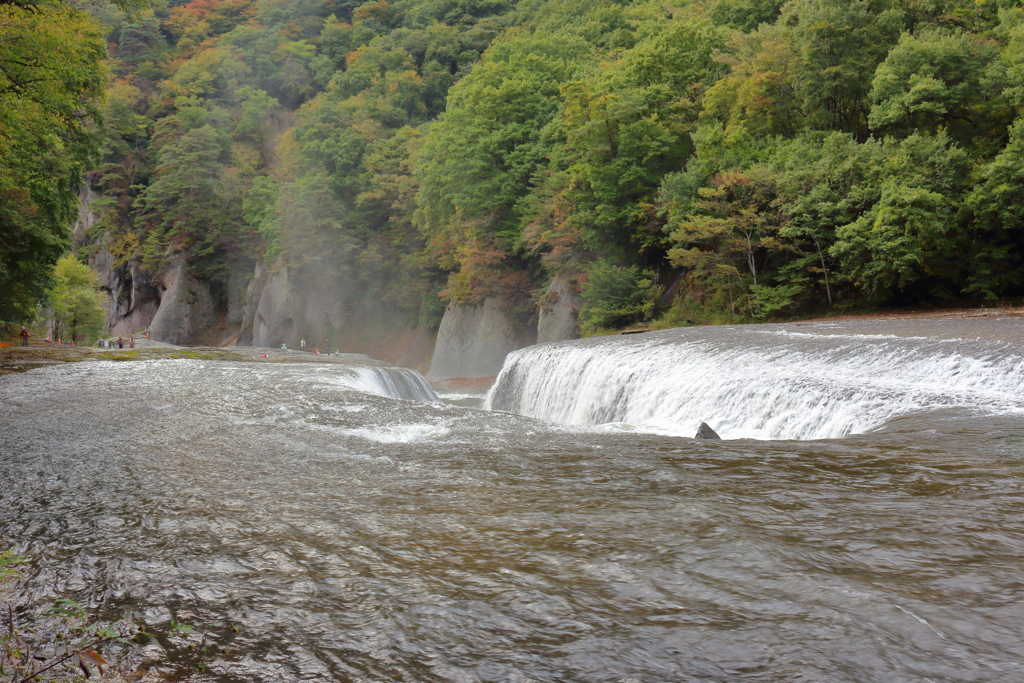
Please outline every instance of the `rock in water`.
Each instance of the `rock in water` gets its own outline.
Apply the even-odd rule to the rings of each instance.
[[[721,437],[709,426],[704,421],[700,425],[694,438],[698,439],[713,440],[721,440]]]

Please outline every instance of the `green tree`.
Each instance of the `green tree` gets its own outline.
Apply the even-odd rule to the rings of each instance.
[[[532,223],[561,224],[561,230],[531,231],[535,249],[576,232],[581,237],[577,249],[616,255],[635,253],[641,258],[658,259],[663,253],[662,223],[657,219],[653,196],[666,172],[678,170],[694,149],[690,136],[696,122],[701,94],[720,69],[712,56],[725,45],[725,32],[701,20],[678,18],[640,41],[619,60],[606,62],[603,69],[588,78],[563,85],[560,89],[563,111],[548,129],[553,146],[549,168],[559,183],[539,183]],[[544,214],[547,210],[568,211],[568,219],[562,223]]]
[[[872,129],[897,131],[906,134],[916,131],[933,133],[942,127],[963,145],[1002,136],[1008,111],[1005,100],[1000,96],[1006,84],[996,42],[978,36],[925,29],[915,34],[904,34],[877,70],[872,84],[869,123]]]
[[[710,16],[718,24],[723,24],[743,31],[748,33],[754,31],[762,23],[773,23],[778,17],[785,0],[717,0],[711,9]]]
[[[1005,69],[1006,87],[1003,94],[1019,113],[1024,105],[1024,8],[1011,8],[999,11],[999,26],[994,30],[1004,43],[1000,58]]]
[[[705,121],[717,120],[731,130],[742,129],[755,136],[779,134],[791,137],[809,124],[804,108],[804,104],[796,85],[799,58],[792,32],[783,26],[762,25],[759,30],[749,35],[741,34],[734,36],[729,45],[729,52],[718,57],[730,68],[730,73],[716,82],[707,92],[701,114]]]
[[[771,178],[759,168],[752,172],[724,174],[713,179],[710,187],[700,190],[701,199],[695,207],[696,211],[689,221],[680,224],[672,234],[672,239],[683,245],[708,244],[721,257],[739,263],[750,277],[753,285],[759,285],[759,273],[763,281],[763,256],[781,247],[777,236],[780,220],[774,208],[775,188]]]
[[[841,283],[838,279],[838,263],[829,250],[836,243],[836,229],[852,222],[868,210],[877,197],[860,189],[872,165],[881,163],[885,149],[876,140],[860,145],[848,134],[832,133],[827,135],[809,134],[777,144],[769,162],[776,172],[777,204],[784,218],[780,234],[790,245],[792,260],[780,267],[780,279],[794,284],[800,283],[807,295],[824,293],[828,306],[834,304],[841,294]]]
[[[98,285],[98,276],[72,254],[68,254],[59,260],[54,269],[54,286],[49,293],[50,306],[53,316],[53,328],[54,338],[74,341],[76,343],[87,343],[96,338],[103,327],[105,314],[102,303],[103,298]]]
[[[242,136],[250,138],[258,142],[264,142],[270,134],[270,117],[279,107],[277,101],[270,97],[262,90],[248,86],[242,86],[236,91],[236,95],[239,99],[241,107],[241,113],[237,120],[233,134],[237,137]]]
[[[0,318],[26,321],[32,317],[37,300],[43,299],[54,263],[70,246],[70,225],[76,213],[77,195],[82,175],[95,158],[98,146],[93,128],[100,117],[98,105],[106,78],[101,62],[105,55],[101,30],[88,16],[60,0],[43,0],[31,3],[0,2]]]
[[[886,57],[889,46],[898,38],[902,17],[898,11],[885,10],[883,5],[865,0],[792,0],[784,6],[778,24],[791,27],[799,60],[793,84],[815,129],[822,130],[839,130],[851,133],[860,139],[867,137],[868,97],[875,68]]]
[[[635,322],[649,319],[660,294],[661,290],[650,273],[643,272],[635,266],[621,267],[605,259],[594,262],[587,270],[587,278],[581,288],[582,305],[579,318],[582,330],[586,333],[592,333],[602,328],[612,328]]]
[[[151,265],[160,264],[169,251],[192,250],[195,256],[209,255],[220,245],[219,240],[230,234],[231,216],[226,213],[222,180],[225,169],[224,159],[228,137],[209,124],[190,130],[161,149],[154,180],[142,193],[135,204],[139,210],[137,221],[146,232],[143,259]]]
[[[964,253],[956,220],[956,205],[962,200],[971,159],[966,152],[952,144],[945,135],[929,136],[916,134],[902,141],[886,140],[883,145],[884,156],[853,193],[869,193],[873,201],[864,213],[850,223],[836,228],[836,241],[829,252],[840,261],[844,276],[869,295],[885,299],[910,289],[912,285],[923,287],[921,294],[948,296],[957,287]]]
[[[879,4],[861,0],[792,0],[783,6],[780,18],[775,24],[763,24],[752,34],[735,36],[731,44],[732,54],[721,57],[733,70],[709,92],[707,113],[729,123],[752,126],[756,132],[792,136],[804,129],[846,131],[863,140],[868,136],[868,96],[874,71],[898,36],[902,25],[902,14],[896,11],[879,11]]]
[[[870,213],[839,229],[837,242],[831,252],[844,261],[844,272],[870,294],[884,294],[893,289],[903,290],[918,278],[929,272],[929,261],[938,249],[940,240],[948,230],[952,207],[943,195],[921,187],[908,186],[897,179],[889,179],[881,186],[881,198]]]
[[[964,200],[961,210],[965,215],[969,238],[970,270],[966,292],[994,299],[1002,292],[1020,293],[1024,275],[1024,118],[1017,120],[1010,130],[1010,142],[992,161],[981,168],[979,181]]]
[[[591,50],[585,41],[572,35],[514,34],[492,46],[479,66],[450,92],[448,110],[431,127],[419,158],[417,174],[422,184],[419,192],[417,221],[431,251],[443,269],[454,271],[470,267],[495,284],[509,273],[507,255],[521,248],[519,201],[528,193],[531,179],[550,154],[541,131],[557,115],[559,86],[570,78]],[[488,291],[457,281],[449,291],[458,296],[480,296]]]
[[[424,306],[425,299],[437,296],[426,278],[427,265],[421,255],[423,244],[422,236],[412,222],[419,183],[414,174],[413,157],[422,144],[423,136],[419,130],[407,127],[399,130],[394,136],[376,142],[369,148],[364,161],[364,190],[356,198],[356,210],[361,222],[370,228],[366,231],[361,263],[365,271],[364,279],[372,289],[372,293],[383,303],[396,305],[409,321],[416,323],[433,301]]]
[[[793,248],[782,236],[784,220],[777,207],[776,178],[763,165],[743,172],[733,171],[717,176],[710,181],[710,187],[699,189],[700,199],[694,204],[692,216],[676,225],[671,237],[678,245],[668,252],[673,265],[686,269],[704,281],[711,297],[723,300],[726,293],[732,313],[760,318],[789,305],[801,288],[792,283],[772,284],[777,266],[775,262]]]

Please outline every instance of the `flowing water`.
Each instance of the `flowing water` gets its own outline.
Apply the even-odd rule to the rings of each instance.
[[[177,617],[210,628],[219,646],[202,674],[179,652],[149,673],[186,681],[611,681],[1024,681],[1024,324],[1016,318],[701,328],[528,348],[511,358],[488,398],[492,412],[438,402],[416,374],[374,366],[165,360],[132,363],[82,362],[0,377],[0,540],[33,561],[17,599],[34,604],[69,596],[106,615],[131,607],[155,623]],[[705,419],[727,440],[707,442],[684,437]]]
[[[988,338],[961,338],[935,333],[935,321],[907,321],[865,331],[865,323],[773,325],[668,330],[637,337],[615,337],[532,346],[511,355],[488,398],[488,406],[563,424],[606,424],[693,437],[701,421],[706,421],[724,438],[783,439],[825,439],[870,431],[897,416],[948,406],[971,407],[995,414],[1020,414],[1024,406],[1024,357],[1021,353],[1021,323],[1015,318],[984,326]]]

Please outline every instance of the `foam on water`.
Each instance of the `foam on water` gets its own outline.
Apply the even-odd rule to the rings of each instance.
[[[568,425],[601,425],[610,431],[631,430],[692,436],[704,420],[724,438],[785,439],[822,439],[867,432],[898,416],[940,407],[961,406],[993,413],[1024,412],[1024,357],[1012,344],[968,344],[961,340],[887,334],[837,334],[824,324],[818,329],[796,331],[765,326],[693,328],[632,336],[538,345],[509,354],[485,406]]]
[[[449,434],[449,428],[443,424],[399,424],[395,425],[380,425],[363,428],[344,430],[344,433],[371,441],[384,444],[401,443],[410,443],[424,440],[441,438]]]

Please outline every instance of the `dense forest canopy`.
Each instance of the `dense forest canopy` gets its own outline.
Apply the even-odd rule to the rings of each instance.
[[[4,316],[25,312],[47,287],[50,267],[65,250],[81,174],[100,195],[101,216],[85,242],[152,270],[184,251],[201,277],[216,285],[236,267],[330,263],[367,295],[398,309],[409,325],[436,326],[445,301],[473,302],[492,296],[528,311],[556,275],[581,287],[591,327],[614,326],[652,315],[661,290],[676,285],[660,310],[673,322],[761,319],[773,314],[874,304],[933,303],[968,298],[991,300],[1024,294],[1024,4],[1013,0],[521,0],[155,0],[143,9],[98,0],[0,2],[0,276]]]
[[[75,207],[77,189],[95,154],[96,140],[90,129],[98,117],[97,102],[102,93],[105,79],[101,64],[104,54],[101,30],[89,18],[62,2],[55,0],[36,3],[0,2],[0,228],[0,319],[32,319],[37,302],[50,284],[50,273],[58,258],[67,250]]]

